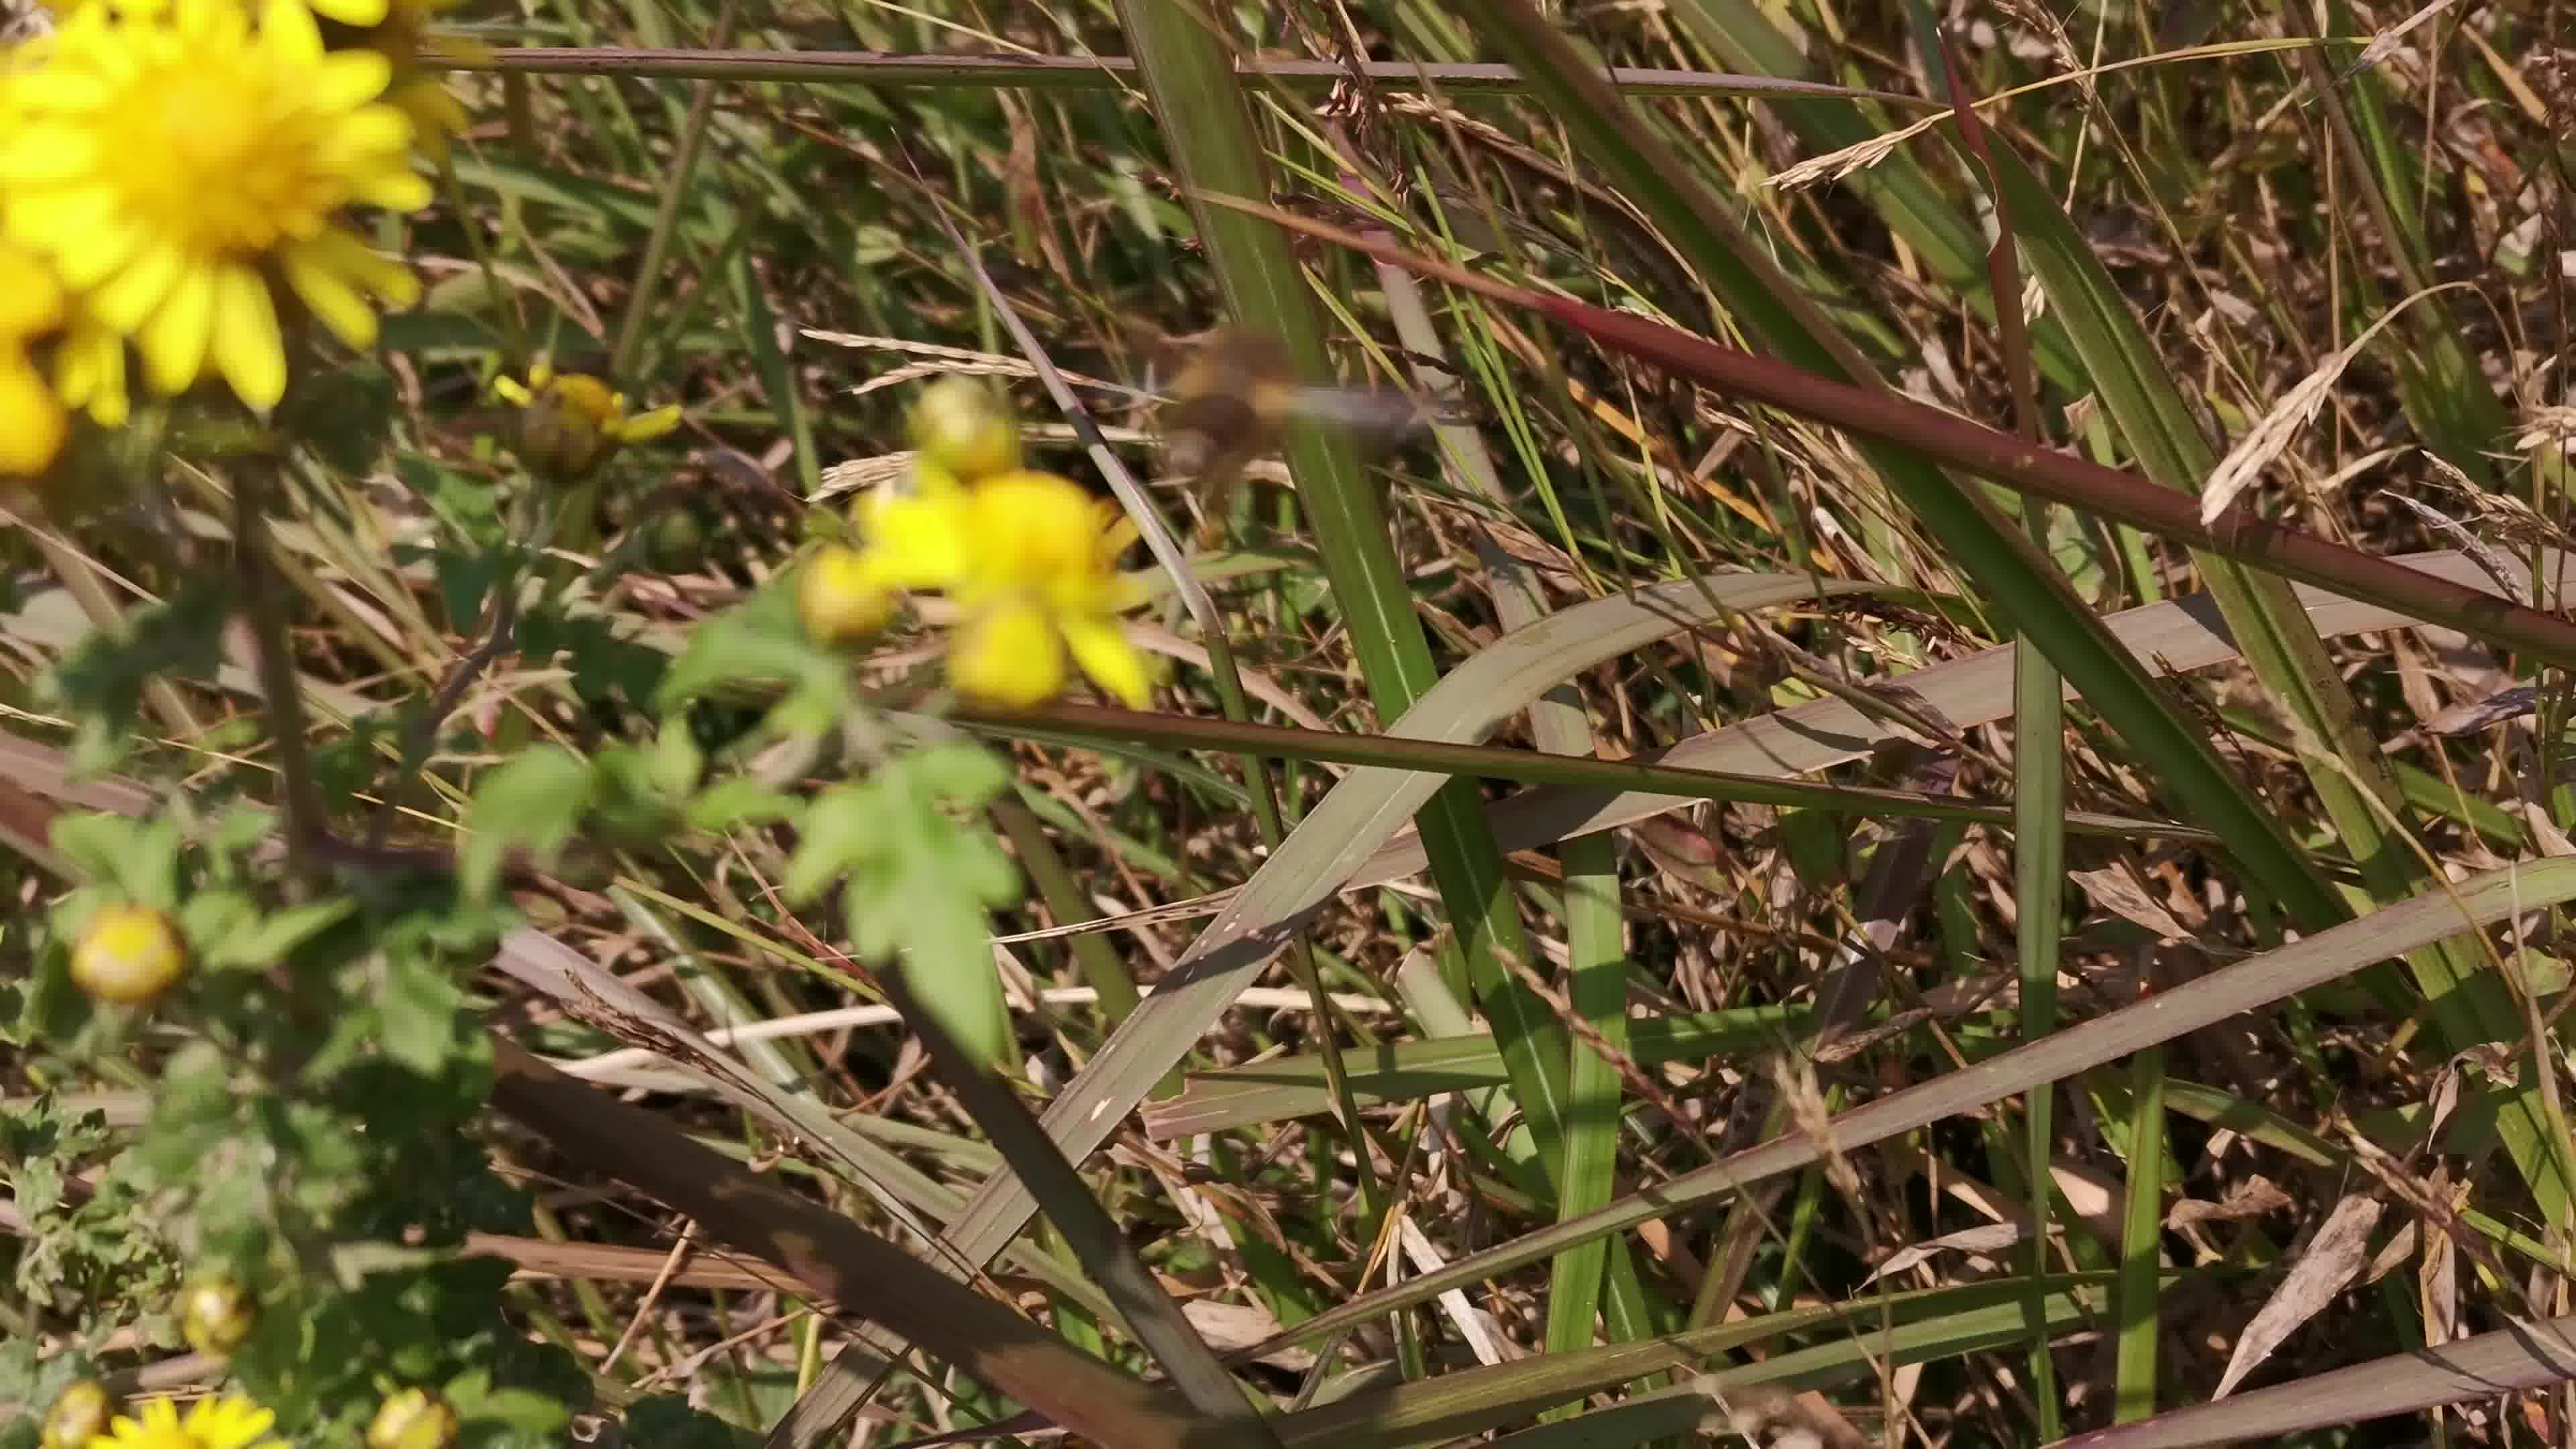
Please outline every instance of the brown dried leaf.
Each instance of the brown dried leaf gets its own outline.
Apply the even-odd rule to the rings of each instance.
[[[2342,1198],[2273,1294],[2243,1330],[2212,1398],[2223,1398],[2297,1328],[2328,1304],[2357,1274],[2366,1260],[2368,1241],[2383,1209],[2379,1198],[2358,1192]]]
[[[2124,864],[2094,871],[2077,871],[2068,873],[2095,904],[2170,941],[2190,941],[2193,934],[2157,902]]]
[[[2166,1226],[2174,1228],[2201,1222],[2239,1220],[2285,1209],[2293,1205],[2293,1200],[2267,1178],[2257,1175],[2232,1185],[2219,1201],[2183,1199],[2167,1213]]]

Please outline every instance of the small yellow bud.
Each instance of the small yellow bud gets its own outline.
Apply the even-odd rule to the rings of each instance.
[[[41,1438],[42,1449],[87,1449],[93,1438],[106,1435],[115,1404],[102,1385],[95,1380],[81,1379],[70,1384],[55,1398],[44,1419]]]
[[[126,1005],[146,1004],[159,997],[183,974],[187,960],[186,949],[170,921],[159,912],[132,904],[106,907],[94,915],[75,947],[70,968],[75,985],[94,999]]]
[[[911,441],[925,463],[966,482],[1017,469],[1021,457],[1020,431],[1006,401],[992,386],[974,377],[953,374],[923,389],[910,415]]]
[[[192,1348],[207,1354],[228,1355],[248,1339],[256,1323],[256,1306],[239,1280],[223,1274],[209,1274],[193,1278],[182,1288],[178,1308],[183,1337]]]
[[[384,1400],[371,1422],[366,1435],[367,1449],[447,1449],[455,1443],[459,1430],[459,1417],[455,1409],[436,1394],[416,1387],[403,1389]]]
[[[837,648],[863,641],[881,630],[895,612],[896,596],[859,550],[832,544],[821,549],[802,567],[797,582],[799,614],[811,638]]]

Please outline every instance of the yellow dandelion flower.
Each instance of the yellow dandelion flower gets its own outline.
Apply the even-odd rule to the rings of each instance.
[[[1062,476],[1014,470],[965,487],[942,484],[888,497],[870,505],[861,518],[872,576],[904,589],[941,589],[968,614],[950,647],[947,665],[952,683],[970,697],[1009,707],[1031,707],[1061,692],[1068,677],[1068,661],[1120,702],[1139,708],[1150,699],[1151,671],[1125,638],[1115,614],[1140,600],[1114,564],[1134,532],[1117,512]]]
[[[164,1396],[144,1403],[139,1416],[118,1416],[107,1433],[92,1438],[87,1449],[285,1449],[284,1442],[268,1434],[276,1415],[237,1394],[198,1400],[182,1418],[174,1401]]]
[[[556,373],[548,363],[532,365],[526,383],[504,376],[494,380],[495,391],[521,409],[519,453],[526,465],[568,480],[586,477],[627,444],[654,440],[675,431],[683,416],[676,404],[630,416],[625,396],[597,377],[581,373]]]
[[[68,18],[11,84],[17,112],[0,164],[10,237],[45,254],[103,324],[137,343],[149,382],[173,394],[214,373],[254,408],[272,408],[286,388],[286,357],[271,279],[280,280],[327,329],[355,348],[373,343],[377,319],[368,296],[401,308],[418,300],[419,283],[398,261],[374,253],[340,218],[357,203],[409,212],[429,204],[430,188],[410,167],[411,122],[380,100],[390,77],[386,57],[368,50],[327,52],[306,0],[260,0],[255,27],[242,0],[155,0],[133,8],[84,7]]]

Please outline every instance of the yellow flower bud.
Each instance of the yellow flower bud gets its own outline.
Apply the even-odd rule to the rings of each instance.
[[[953,374],[923,389],[910,415],[910,432],[914,446],[926,463],[966,482],[1018,468],[1020,459],[1020,433],[1004,397],[981,379]]]
[[[190,1346],[200,1352],[226,1356],[247,1340],[256,1324],[256,1305],[240,1281],[225,1274],[208,1274],[193,1278],[182,1288],[178,1308],[183,1337]]]
[[[81,1379],[70,1384],[55,1398],[44,1419],[41,1437],[42,1449],[87,1449],[93,1438],[106,1434],[115,1404],[102,1385],[95,1380]]]
[[[800,616],[809,635],[822,644],[839,647],[861,642],[879,632],[892,616],[897,596],[861,551],[838,545],[823,547],[800,570],[796,585]]]
[[[402,1389],[384,1400],[371,1422],[366,1435],[367,1449],[447,1449],[455,1443],[459,1430],[459,1417],[455,1409],[440,1397],[418,1387]]]
[[[566,482],[586,478],[626,444],[659,438],[676,429],[682,417],[676,405],[629,416],[626,398],[598,377],[581,373],[555,373],[549,365],[531,366],[526,384],[504,376],[495,381],[495,391],[521,409],[516,450],[524,465]]]
[[[143,1005],[161,996],[183,973],[187,963],[186,948],[171,922],[159,912],[141,906],[119,905],[103,908],[94,915],[75,946],[69,971],[77,987],[94,999],[125,1005]]]

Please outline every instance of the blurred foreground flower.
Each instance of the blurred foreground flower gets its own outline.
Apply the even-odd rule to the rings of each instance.
[[[61,448],[68,426],[64,406],[37,368],[29,350],[36,339],[62,325],[66,311],[65,291],[38,256],[0,241],[0,478],[31,476],[42,471]]]
[[[1117,557],[1134,538],[1134,529],[1115,508],[1059,475],[1013,470],[962,486],[925,471],[910,492],[876,496],[861,505],[856,521],[868,544],[854,567],[883,588],[942,591],[966,613],[948,649],[948,675],[962,694],[1014,709],[1034,706],[1060,693],[1068,679],[1068,659],[1118,701],[1139,708],[1151,699],[1148,665],[1126,640],[1115,615],[1143,600],[1116,568]]]
[[[401,308],[418,300],[419,283],[401,263],[372,251],[341,219],[357,203],[410,212],[430,202],[429,185],[409,167],[412,122],[381,100],[391,74],[386,56],[369,50],[327,52],[306,0],[260,0],[256,26],[244,0],[142,0],[142,4],[84,4],[33,50],[33,63],[9,77],[10,123],[0,138],[0,186],[8,236],[44,255],[110,335],[134,339],[154,388],[174,394],[215,373],[253,408],[273,408],[286,389],[286,353],[272,277],[346,344],[372,344],[378,324],[371,297]],[[96,339],[76,336],[65,365],[77,368],[90,393],[112,384],[122,407],[122,376],[110,379]]]
[[[139,1416],[119,1416],[109,1432],[89,1439],[89,1449],[285,1449],[284,1442],[267,1434],[275,1419],[274,1413],[237,1394],[199,1400],[182,1418],[172,1398],[155,1398],[142,1405]]]
[[[548,363],[532,365],[525,384],[505,376],[494,380],[495,391],[522,410],[518,451],[523,464],[566,482],[587,477],[626,444],[658,439],[677,429],[683,414],[676,404],[629,416],[625,397],[596,376],[582,373],[556,373]]]
[[[459,62],[488,61],[495,53],[490,45],[439,29],[445,17],[465,0],[307,0],[316,12],[357,32],[344,43],[338,34],[327,35],[333,49],[361,48],[382,54],[390,65],[390,79],[382,99],[412,120],[417,150],[435,164],[444,160],[451,141],[465,132],[471,121],[462,104],[447,87],[440,71]]]

